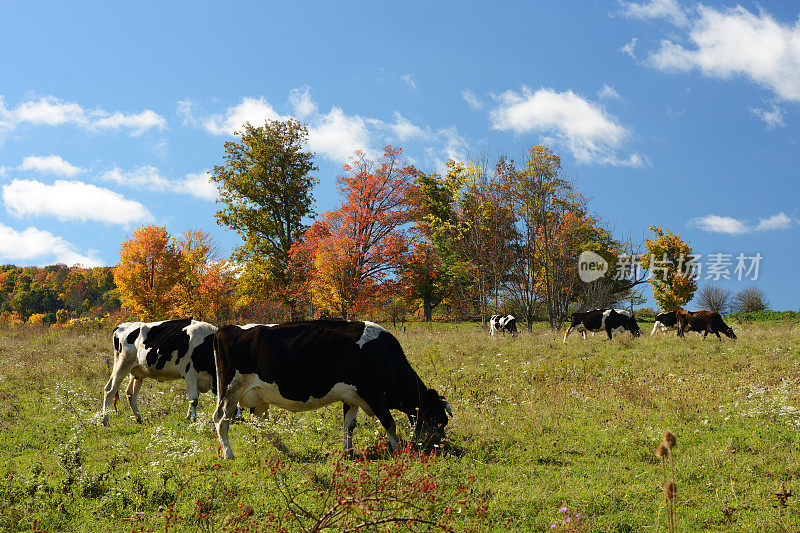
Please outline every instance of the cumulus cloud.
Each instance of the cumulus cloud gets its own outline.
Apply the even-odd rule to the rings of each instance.
[[[712,233],[719,233],[731,235],[738,235],[747,233],[786,229],[792,227],[792,220],[785,213],[781,212],[767,218],[759,220],[758,224],[752,225],[745,220],[727,216],[719,216],[714,214],[710,214],[704,217],[699,217],[691,219],[688,225]]]
[[[93,109],[87,109],[76,103],[63,101],[53,96],[46,96],[25,100],[12,109],[5,107],[4,101],[0,97],[0,129],[10,130],[21,124],[41,125],[52,126],[71,125],[90,130],[125,129],[130,131],[133,136],[139,135],[150,129],[157,129],[162,130],[166,128],[166,120],[160,115],[148,109],[138,113],[128,114],[118,111],[111,113],[99,108]]]
[[[72,177],[84,171],[83,169],[72,165],[57,155],[51,155],[47,156],[28,156],[24,158],[22,163],[18,169],[29,171],[27,170]]]
[[[424,136],[423,130],[419,126],[415,125],[401,114],[399,112],[395,111],[393,115],[395,119],[393,123],[388,124],[388,128],[392,131],[398,140],[403,141]]]
[[[784,113],[782,109],[775,104],[772,104],[770,109],[756,108],[749,108],[750,112],[762,120],[766,125],[767,129],[772,129],[779,126],[784,126]]]
[[[622,9],[621,14],[626,17],[644,20],[652,19],[665,18],[677,26],[686,26],[688,23],[688,19],[684,11],[676,0],[652,0],[642,3],[618,1]]]
[[[17,217],[30,216],[51,216],[63,221],[96,221],[128,227],[133,224],[152,221],[154,217],[141,203],[127,199],[115,192],[89,184],[77,181],[66,181],[60,180],[51,185],[32,180],[13,180],[10,184],[3,186],[3,199],[8,211]]]
[[[461,91],[462,99],[465,101],[471,110],[478,110],[484,105],[481,101],[473,91],[469,89],[465,89]]]
[[[139,188],[154,191],[171,192],[190,195],[201,199],[215,201],[219,192],[216,186],[210,179],[208,171],[204,171],[197,173],[188,173],[181,179],[172,180],[164,177],[156,167],[150,166],[140,166],[128,172],[115,167],[100,175],[100,179],[113,182],[125,186]]]
[[[295,114],[299,118],[305,118],[317,112],[317,107],[310,97],[310,87],[306,86],[305,87],[293,89],[290,91],[289,100]]]
[[[543,88],[534,92],[524,86],[520,92],[507,91],[498,97],[499,106],[490,113],[490,120],[494,129],[513,132],[517,134],[535,133],[543,135],[547,141],[556,143],[570,150],[577,161],[583,164],[599,163],[620,166],[640,166],[646,163],[644,156],[637,154],[620,158],[615,152],[631,134],[615,118],[598,105],[582,98],[570,90],[563,92]]]
[[[348,161],[355,150],[360,150],[371,157],[375,157],[379,154],[376,149],[371,146],[371,141],[369,127],[371,123],[377,125],[373,120],[356,115],[347,115],[340,107],[334,107],[309,129],[309,144],[312,150],[319,152],[331,159],[339,161]]]
[[[287,117],[281,117],[267,101],[263,97],[257,98],[244,97],[238,105],[227,109],[225,113],[213,115],[206,119],[202,124],[206,131],[214,135],[231,135],[240,130],[245,123],[249,123],[256,127],[262,126],[266,120],[282,120]]]
[[[615,99],[620,99],[621,97],[617,91],[612,87],[607,84],[603,84],[603,85],[597,94],[599,99],[608,99],[606,100]]]
[[[102,266],[103,263],[96,250],[90,250],[87,255],[81,254],[73,244],[49,232],[32,227],[19,231],[0,223],[0,260],[9,262],[24,261],[39,261],[44,264],[63,263],[69,266],[79,264],[85,267],[93,267]]]
[[[657,69],[667,71],[690,71],[697,69],[705,76],[723,79],[739,76],[746,77],[756,84],[773,92],[779,99],[796,102],[800,100],[800,20],[792,25],[780,23],[764,10],[754,13],[741,6],[728,9],[721,9],[700,5],[698,9],[698,15],[691,23],[687,38],[692,46],[686,47],[671,40],[662,40],[660,48],[649,56],[649,63]]]

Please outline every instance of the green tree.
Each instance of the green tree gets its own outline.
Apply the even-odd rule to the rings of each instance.
[[[318,180],[308,174],[317,169],[313,162],[313,153],[304,149],[308,134],[305,125],[290,119],[285,121],[267,121],[262,128],[245,123],[238,142],[225,142],[223,164],[214,167],[211,179],[218,184],[222,208],[216,212],[217,222],[236,231],[245,242],[234,250],[233,259],[243,267],[238,284],[245,300],[262,299],[276,299],[288,305],[292,319],[295,311],[295,302],[291,288],[292,282],[287,268],[289,250],[294,242],[300,239],[307,228],[303,220],[313,215],[313,200],[312,189]]]

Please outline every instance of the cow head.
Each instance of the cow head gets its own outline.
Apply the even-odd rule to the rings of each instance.
[[[627,318],[626,324],[626,328],[631,332],[633,336],[637,337],[641,335],[641,331],[635,318],[635,315],[632,315]]]
[[[726,336],[736,341],[737,337],[731,327],[727,327],[723,332]]]
[[[452,413],[448,402],[433,389],[428,389],[422,400],[418,418],[415,421],[414,440],[427,448],[441,443],[445,436],[445,428]]]

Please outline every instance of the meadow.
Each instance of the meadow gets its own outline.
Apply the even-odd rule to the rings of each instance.
[[[108,428],[99,423],[100,400],[112,357],[111,330],[60,331],[20,327],[0,333],[0,529],[7,531],[380,531],[392,530],[661,531],[666,529],[661,463],[654,453],[665,429],[676,433],[677,530],[797,531],[800,527],[799,485],[800,463],[800,325],[793,321],[731,323],[739,338],[736,342],[688,334],[684,341],[671,334],[649,337],[649,325],[642,324],[643,336],[635,339],[626,334],[607,342],[598,335],[585,341],[543,328],[495,340],[478,324],[408,323],[393,330],[421,379],[447,396],[454,412],[444,449],[428,456],[409,450],[390,455],[380,424],[361,413],[353,442],[360,449],[347,457],[341,453],[341,410],[337,405],[304,414],[272,410],[268,422],[249,419],[231,426],[231,442],[238,458],[227,462],[220,457],[211,415],[217,398],[201,394],[198,422],[186,422],[185,384],[145,381],[139,402],[145,423],[137,426],[123,396]],[[277,433],[291,452],[288,457],[276,450],[266,438],[266,426]],[[404,436],[410,436],[406,421],[394,413]]]

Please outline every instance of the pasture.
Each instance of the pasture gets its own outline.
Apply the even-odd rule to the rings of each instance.
[[[384,431],[376,421],[360,414],[353,443],[363,451],[347,458],[341,455],[341,407],[296,414],[272,409],[269,424],[292,453],[287,458],[268,442],[261,422],[247,421],[230,426],[236,461],[221,459],[211,417],[217,397],[201,394],[197,423],[186,422],[185,383],[145,381],[139,399],[144,425],[136,425],[123,396],[108,428],[99,423],[101,391],[109,375],[112,330],[75,331],[17,328],[0,334],[0,529],[8,531],[237,531],[330,531],[439,530],[437,522],[453,530],[664,531],[666,526],[661,467],[654,451],[665,428],[676,433],[677,529],[682,530],[797,531],[800,525],[800,327],[797,322],[731,323],[739,338],[736,342],[690,334],[682,341],[673,333],[649,337],[652,324],[642,323],[643,336],[634,340],[628,334],[607,342],[599,334],[585,341],[541,328],[494,340],[477,324],[407,324],[405,331],[393,330],[422,380],[447,396],[455,414],[448,427],[449,444],[441,455],[428,457],[409,452],[389,455]],[[407,422],[395,413],[402,435],[408,436]],[[775,497],[782,487],[796,496]]]

